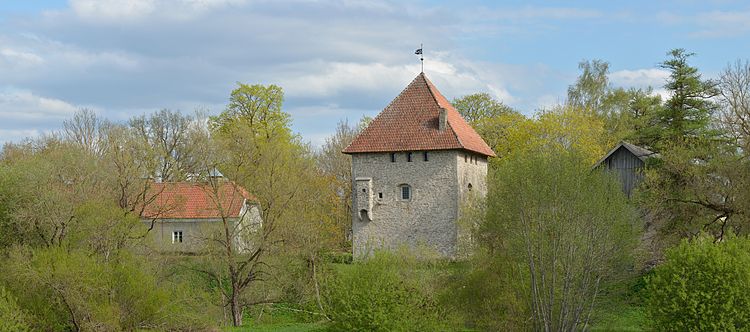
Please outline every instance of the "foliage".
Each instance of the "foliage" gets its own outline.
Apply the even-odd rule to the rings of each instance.
[[[322,175],[311,150],[290,128],[290,116],[282,110],[283,90],[277,86],[239,84],[231,93],[229,104],[224,112],[210,119],[209,124],[211,139],[199,164],[203,165],[203,175],[217,168],[227,177],[253,194],[259,206],[262,223],[259,228],[245,227],[234,227],[225,214],[217,232],[207,234],[204,265],[196,270],[207,275],[218,284],[224,283],[226,287],[218,287],[222,292],[222,306],[230,306],[233,326],[241,326],[245,309],[260,304],[278,302],[290,297],[296,299],[314,297],[319,301],[317,275],[319,255],[343,243],[345,227],[340,217],[342,208],[340,197],[332,190],[331,178]],[[239,247],[233,239],[240,237],[246,240],[247,247]],[[216,181],[209,181],[214,187]]]
[[[692,54],[678,48],[669,53],[671,57],[661,65],[670,71],[670,77],[665,86],[671,94],[670,98],[654,117],[654,126],[643,130],[645,137],[649,137],[662,156],[647,175],[640,201],[658,216],[655,223],[661,232],[663,242],[668,243],[683,237],[692,237],[702,231],[709,232],[720,240],[728,230],[741,231],[750,220],[745,200],[750,179],[747,172],[750,167],[741,143],[741,127],[732,126],[742,113],[741,98],[736,98],[749,90],[750,85],[742,83],[742,71],[738,67],[724,74],[721,103],[716,103],[714,98],[718,93],[716,82],[702,79],[697,69],[686,62]],[[723,106],[724,123],[712,120],[718,106]]]
[[[21,332],[30,331],[28,315],[20,308],[12,294],[11,294],[2,287],[0,287],[0,332]]]
[[[342,152],[354,139],[365,126],[368,120],[364,117],[360,122],[360,126],[351,126],[345,121],[338,124],[335,133],[326,138],[325,142],[316,155],[316,161],[321,173],[327,177],[331,187],[329,190],[334,193],[340,200],[333,206],[338,207],[330,212],[336,218],[336,222],[344,232],[340,238],[345,243],[346,235],[351,232],[352,199],[351,188],[351,176],[352,165],[351,156]],[[348,249],[348,246],[343,242],[340,246]]]
[[[373,257],[338,270],[326,281],[323,289],[328,314],[332,321],[330,330],[337,331],[425,331],[446,329],[446,311],[439,306],[435,292],[431,287],[430,268],[423,263],[419,262],[405,254],[402,258],[392,253],[376,252]]]
[[[647,144],[644,131],[651,127],[653,115],[661,109],[661,97],[654,94],[651,87],[643,89],[612,87],[609,83],[609,63],[601,60],[590,60],[579,63],[580,74],[575,83],[568,88],[566,105],[598,119],[604,123],[605,134],[602,139],[606,146],[610,147],[622,140],[628,140],[638,145]]]
[[[450,309],[467,328],[488,331],[514,331],[523,330],[527,327],[530,314],[524,300],[524,288],[518,280],[525,277],[525,271],[512,261],[508,256],[503,254],[506,250],[498,248],[490,255],[487,248],[479,248],[480,252],[476,252],[469,260],[457,264],[453,268],[453,272],[447,280],[440,294],[440,300],[446,308]]]
[[[154,275],[143,268],[143,263],[124,254],[107,261],[80,250],[69,251],[59,247],[35,249],[14,248],[5,263],[6,273],[2,278],[3,283],[13,290],[20,306],[31,315],[34,328],[44,330],[129,330],[140,328],[174,329],[189,326],[206,326],[206,321],[196,309],[187,305],[185,290],[181,285],[158,284]]]
[[[750,294],[746,291],[750,285],[750,240],[743,237],[728,237],[716,244],[710,236],[701,236],[690,240],[683,240],[678,246],[667,251],[666,261],[655,269],[655,274],[648,281],[648,292],[647,309],[656,329],[667,331],[683,331],[712,330],[733,331],[750,329]]]
[[[473,125],[480,123],[485,119],[494,118],[509,113],[516,113],[513,109],[499,101],[495,100],[489,93],[476,93],[474,94],[466,95],[459,98],[453,99],[451,103],[467,122]]]
[[[718,91],[716,87],[716,82],[702,79],[697,68],[690,66],[686,60],[695,54],[688,53],[683,49],[675,49],[667,53],[672,57],[662,63],[661,67],[668,70],[670,74],[665,87],[672,94],[655,118],[656,129],[661,131],[655,135],[657,140],[656,145],[662,145],[668,142],[673,143],[684,144],[693,139],[698,139],[713,135],[709,127],[709,123],[711,116],[717,107],[710,99],[718,95]]]
[[[521,120],[510,126],[506,132],[504,141],[499,146],[503,147],[497,151],[499,156],[506,156],[510,158],[515,155],[521,155],[542,149],[560,151],[575,150],[580,152],[586,162],[592,164],[601,157],[607,148],[602,140],[604,132],[604,123],[600,120],[577,109],[566,107],[559,107],[552,110],[541,113],[534,119],[527,119]]]
[[[195,126],[199,119],[166,109],[162,109],[147,116],[143,115],[131,118],[128,123],[128,135],[129,145],[135,145],[140,156],[139,161],[144,164],[149,178],[164,181],[178,181],[183,180],[196,173],[201,152],[198,148],[203,135],[200,126]]]
[[[503,255],[507,250],[511,264],[522,265],[528,274],[517,287],[523,289],[535,329],[570,330],[586,326],[599,291],[600,285],[628,267],[634,245],[637,226],[634,208],[629,206],[616,181],[606,173],[591,170],[588,162],[576,152],[541,148],[504,161],[491,175],[486,221],[482,224],[476,237],[490,256]]]
[[[607,96],[609,91],[609,78],[608,80],[609,63],[601,60],[593,60],[591,61],[583,61],[579,63],[579,68],[581,72],[575,83],[568,88],[568,99],[567,104],[572,107],[581,109],[593,114],[600,114],[605,112],[605,105]]]

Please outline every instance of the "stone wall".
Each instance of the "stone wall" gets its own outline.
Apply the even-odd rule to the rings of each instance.
[[[460,202],[468,191],[468,184],[472,183],[472,190],[482,193],[486,192],[486,158],[476,155],[476,163],[464,162],[464,151],[454,150],[443,150],[439,151],[428,151],[428,161],[424,161],[423,151],[412,151],[412,162],[407,162],[407,152],[396,153],[396,162],[391,162],[391,153],[373,153],[353,154],[352,161],[353,210],[352,217],[353,249],[355,257],[365,256],[375,248],[396,248],[403,245],[412,248],[423,245],[444,256],[454,257],[456,253],[457,237],[457,227],[456,222],[459,212]],[[401,188],[404,184],[411,187],[411,197],[408,201],[401,198]]]

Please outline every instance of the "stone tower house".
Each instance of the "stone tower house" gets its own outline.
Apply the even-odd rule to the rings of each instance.
[[[352,155],[352,211],[353,253],[355,257],[361,257],[378,248],[394,248],[404,245],[411,247],[424,245],[447,257],[456,256],[458,237],[457,220],[460,214],[463,200],[471,194],[486,195],[487,158],[495,155],[491,149],[428,79],[424,73],[420,73],[353,141],[343,152]]]

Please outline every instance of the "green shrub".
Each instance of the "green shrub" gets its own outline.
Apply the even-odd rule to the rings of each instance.
[[[207,310],[202,306],[193,302],[185,285],[159,281],[154,273],[142,258],[121,253],[107,261],[83,251],[78,250],[68,251],[64,248],[52,247],[39,249],[19,248],[10,251],[8,259],[0,263],[4,268],[4,274],[0,275],[0,281],[15,298],[16,302],[28,315],[28,323],[36,330],[54,331],[71,330],[135,330],[141,328],[164,330],[181,330],[206,328],[212,326],[202,314]]]
[[[336,331],[428,331],[445,330],[446,315],[435,299],[430,268],[426,263],[421,263],[412,258],[403,258],[389,253],[379,252],[365,261],[339,267],[328,279],[323,290],[327,306],[327,313],[332,320],[331,330]]]
[[[0,332],[7,332],[13,331],[15,332],[30,331],[28,324],[27,326],[28,319],[27,315],[21,309],[17,304],[15,298],[2,287],[0,287]]]
[[[665,263],[655,269],[655,273],[647,282],[647,310],[655,329],[669,331],[743,331],[750,330],[750,257],[750,242],[747,238],[731,237],[720,243],[713,243],[712,238],[703,236],[690,241],[684,240],[680,245],[667,251]]]

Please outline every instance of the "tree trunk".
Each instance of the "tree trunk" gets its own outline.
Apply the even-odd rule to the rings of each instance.
[[[232,315],[233,322],[233,326],[238,327],[242,325],[242,308],[239,302],[239,292],[237,289],[236,285],[233,285],[232,297],[230,303]]]

